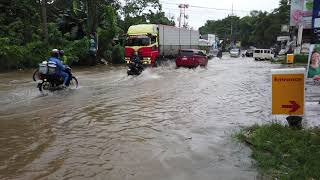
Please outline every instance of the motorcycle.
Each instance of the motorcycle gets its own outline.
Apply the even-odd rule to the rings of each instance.
[[[63,89],[63,85],[62,87],[64,81],[63,78],[57,75],[56,74],[56,65],[45,62],[41,63],[43,64],[39,64],[39,68],[38,70],[37,77],[39,78],[37,87],[42,94],[45,91],[53,91],[61,89]],[[71,72],[71,68],[67,67],[67,72],[69,75],[70,79],[69,88],[74,89],[76,89],[78,86],[78,82],[77,78],[73,76]]]
[[[140,75],[144,69],[142,65],[143,64],[131,63],[127,65],[129,66],[128,67],[127,74],[130,75]]]
[[[144,68],[140,60],[138,59],[133,59],[135,58],[139,58],[138,55],[137,57],[133,57],[131,61],[128,65],[128,67],[127,74],[130,75],[140,75],[144,69]]]

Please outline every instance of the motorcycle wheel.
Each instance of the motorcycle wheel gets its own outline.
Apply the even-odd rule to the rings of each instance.
[[[38,83],[38,87],[39,91],[43,94],[46,92],[49,92],[50,90],[50,86],[52,85],[48,82],[46,81],[42,81],[44,82]]]
[[[73,89],[77,89],[79,84],[77,78],[73,76],[72,77],[72,78],[69,85],[69,88]]]
[[[32,79],[33,77],[33,81],[36,81],[40,80],[40,74],[38,69],[36,69],[33,74]]]

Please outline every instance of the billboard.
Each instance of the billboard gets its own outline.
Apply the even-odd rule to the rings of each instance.
[[[309,57],[308,62],[307,74],[307,78],[313,78],[315,80],[320,80],[320,44],[310,45]]]
[[[291,2],[290,21],[290,26],[297,26],[301,25],[305,28],[303,29],[311,29],[312,27],[312,23],[313,5],[313,1],[315,0],[292,0]]]
[[[316,38],[319,42],[320,38],[320,2],[319,0],[315,0],[313,6],[313,10],[312,23],[312,27],[316,36]]]

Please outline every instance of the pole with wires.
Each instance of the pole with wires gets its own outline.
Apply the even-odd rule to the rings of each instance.
[[[179,28],[181,28],[182,20],[183,17],[183,27],[186,27],[186,17],[187,19],[186,13],[186,9],[190,7],[189,6],[188,4],[179,4],[179,6],[178,6],[180,9],[179,24]]]

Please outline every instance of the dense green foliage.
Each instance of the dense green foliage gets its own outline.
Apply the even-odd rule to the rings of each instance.
[[[293,64],[300,64],[298,65],[306,64],[304,65],[308,64],[308,59],[309,55],[307,54],[295,54],[294,56],[294,60]],[[278,57],[274,60],[271,62],[276,63],[287,64],[287,56],[280,56]]]
[[[289,23],[290,6],[288,0],[280,0],[279,8],[270,13],[259,11],[252,11],[249,16],[246,16],[242,18],[235,16],[229,16],[221,20],[208,20],[204,26],[199,29],[202,34],[211,33],[217,34],[220,38],[225,40],[227,44],[233,41],[241,41],[242,46],[248,47],[249,46],[255,46],[259,48],[270,48],[276,42],[277,36],[281,35],[281,26]]]
[[[294,57],[294,63],[307,64],[308,64],[308,55],[299,54],[295,54]]]
[[[118,44],[119,45],[114,46],[112,52],[112,62],[116,64],[119,64],[124,63],[124,48]]]
[[[269,179],[320,179],[320,155],[319,151],[320,145],[320,129],[313,129],[299,130],[290,128],[279,124],[269,124],[271,125],[254,126],[243,131],[237,135],[240,140],[249,144],[253,151],[252,156],[256,161],[260,172]]]
[[[0,70],[4,70],[31,67],[36,67],[38,63],[48,58],[50,54],[50,49],[57,48],[65,50],[65,54],[74,62],[81,65],[91,65],[96,63],[101,58],[111,62],[114,60],[117,63],[123,62],[123,48],[114,43],[113,39],[117,37],[121,39],[129,27],[134,24],[145,23],[151,23],[174,24],[173,20],[169,20],[161,9],[161,5],[158,0],[142,0],[136,1],[126,0],[124,6],[117,0],[25,0],[21,1],[1,0],[0,5]],[[97,32],[99,41],[98,46],[97,58],[89,58],[89,35],[94,32]],[[116,56],[116,52],[121,53]],[[146,9],[155,9],[149,11]]]

